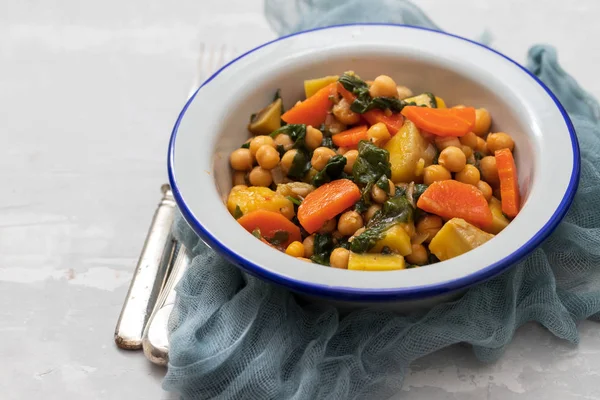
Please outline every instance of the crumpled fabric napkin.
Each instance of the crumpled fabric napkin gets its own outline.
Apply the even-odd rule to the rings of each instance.
[[[427,312],[406,316],[375,310],[361,310],[342,316],[331,306],[299,302],[290,292],[247,275],[204,245],[180,217],[175,224],[174,235],[195,255],[191,267],[178,286],[176,304],[170,320],[170,360],[163,386],[166,390],[178,392],[185,399],[377,399],[392,396],[401,389],[404,374],[411,361],[452,344],[468,343],[479,360],[490,362],[499,358],[518,327],[529,321],[538,321],[554,335],[574,343],[578,343],[577,320],[600,318],[600,113],[599,103],[585,92],[558,64],[555,50],[547,46],[533,46],[528,53],[528,68],[551,88],[568,111],[580,140],[582,158],[580,186],[571,209],[554,233],[526,259],[502,275],[470,289],[459,300],[439,305]],[[418,8],[406,1],[266,0],[266,16],[279,34],[335,23],[362,22],[393,22],[437,28]]]

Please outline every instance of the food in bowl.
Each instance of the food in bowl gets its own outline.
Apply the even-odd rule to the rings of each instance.
[[[305,98],[285,112],[279,90],[271,104],[250,117],[248,129],[252,136],[229,156],[233,173],[233,185],[227,199],[227,208],[240,225],[263,242],[292,256],[306,261],[342,269],[375,271],[398,270],[423,266],[457,257],[487,242],[506,227],[519,212],[520,194],[514,156],[515,141],[508,133],[490,132],[491,116],[486,109],[460,105],[448,107],[443,99],[431,93],[414,94],[408,87],[399,86],[388,75],[379,75],[369,82],[350,71],[340,75],[304,81]]]

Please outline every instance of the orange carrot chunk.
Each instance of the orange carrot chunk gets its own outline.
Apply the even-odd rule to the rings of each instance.
[[[356,147],[361,140],[367,140],[367,131],[368,129],[366,125],[361,125],[339,133],[332,136],[332,140],[335,145],[339,147]]]
[[[488,204],[484,196],[475,186],[452,180],[433,182],[425,191],[418,200],[417,205],[420,209],[430,213],[435,214],[445,219],[460,218],[480,227],[485,227],[490,225],[493,220],[493,216]]]
[[[318,91],[313,95],[302,102],[297,104],[281,116],[281,119],[290,124],[302,124],[311,125],[314,127],[318,127],[324,122],[327,115],[333,104],[330,99],[330,96],[335,96],[337,87],[337,82],[333,82]]]
[[[463,136],[471,131],[474,126],[474,120],[475,114],[473,108],[457,109],[442,109],[414,106],[407,106],[402,109],[401,114],[414,123],[418,128],[439,136],[453,136],[458,137]]]
[[[512,152],[508,149],[503,149],[495,151],[495,156],[500,184],[502,212],[512,219],[518,214],[520,206],[520,192],[518,182],[517,170]]]
[[[300,223],[305,230],[310,234],[318,230],[323,226],[325,222],[331,219],[356,203],[360,198],[360,191],[357,185],[347,179],[339,179],[323,185],[307,195],[301,205],[299,206],[297,215]]]
[[[258,229],[262,237],[266,239],[278,239],[282,240],[276,246],[285,248],[294,241],[301,241],[301,235],[300,228],[285,217],[281,213],[267,210],[258,209],[250,212],[244,215],[237,220],[247,231],[251,233]]]
[[[404,122],[403,116],[399,113],[389,115],[386,115],[384,111],[379,109],[374,109],[362,114],[363,118],[371,125],[381,122],[385,124],[388,130],[392,136],[395,135],[402,126]]]

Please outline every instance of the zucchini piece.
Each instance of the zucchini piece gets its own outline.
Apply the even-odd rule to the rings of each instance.
[[[436,108],[438,107],[437,103],[436,98],[432,93],[426,92],[419,95],[404,99],[403,101],[407,103],[414,103],[418,106],[426,106],[432,108]]]
[[[444,224],[444,225],[431,241],[429,245],[429,250],[441,261],[447,260],[461,255],[485,243],[494,237],[494,235],[486,232],[460,218],[453,218]]]
[[[314,94],[321,89],[334,82],[338,81],[339,76],[335,75],[333,76],[326,76],[321,78],[306,80],[304,82],[304,87],[306,98],[310,97]]]
[[[281,112],[283,104],[281,98],[277,98],[269,105],[261,110],[256,114],[252,116],[251,120],[248,126],[248,130],[255,135],[267,135],[281,127]]]
[[[350,252],[348,264],[348,269],[351,270],[376,271],[380,271],[401,270],[406,268],[406,264],[403,256],[396,254],[372,254],[368,253],[360,254]]]

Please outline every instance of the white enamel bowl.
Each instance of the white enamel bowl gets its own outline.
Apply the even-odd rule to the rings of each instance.
[[[579,150],[574,130],[565,111],[551,92],[525,69],[502,54],[469,40],[448,34],[409,26],[368,24],[330,27],[299,33],[265,44],[230,62],[204,83],[184,107],[174,128],[169,148],[168,167],[170,180],[178,205],[189,224],[209,246],[249,273],[303,294],[337,301],[358,303],[383,302],[398,307],[430,304],[501,273],[529,253],[547,237],[565,215],[576,190],[579,174]],[[223,204],[231,186],[229,154],[248,138],[246,127],[250,115],[270,102],[277,88],[281,88],[286,109],[302,98],[304,79],[343,73],[351,69],[364,78],[385,74],[416,92],[431,91],[450,104],[464,104],[488,108],[494,120],[492,130],[509,132],[517,142],[515,154],[522,196],[522,210],[506,229],[486,244],[459,257],[423,268],[384,272],[368,272],[334,269],[297,260],[273,249],[255,239],[232,218]]]

